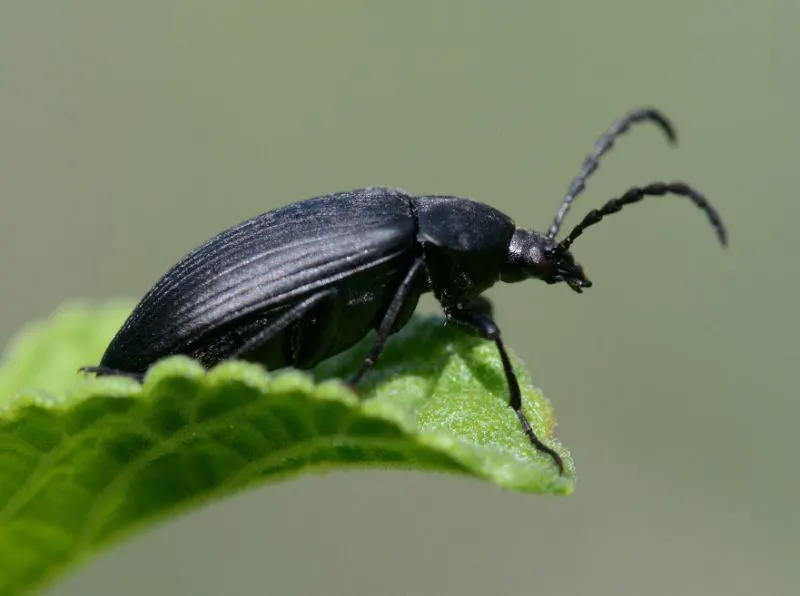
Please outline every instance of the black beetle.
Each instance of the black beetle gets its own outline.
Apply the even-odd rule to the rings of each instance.
[[[179,353],[195,358],[206,368],[226,359],[241,358],[262,363],[272,370],[288,366],[306,369],[354,345],[373,329],[377,331],[376,339],[351,383],[356,384],[378,359],[389,336],[407,324],[422,293],[432,292],[443,308],[446,320],[477,336],[495,342],[501,358],[513,408],[533,446],[550,456],[563,474],[560,455],[538,439],[521,410],[520,388],[483,292],[499,281],[517,282],[533,278],[552,284],[565,281],[576,293],[592,285],[568,249],[577,237],[604,217],[646,197],[671,193],[686,197],[706,213],[722,244],[726,245],[726,231],[719,216],[702,195],[684,183],[657,183],[632,188],[590,213],[559,243],[555,238],[572,203],[598,165],[599,159],[634,122],[651,121],[658,125],[673,144],[677,138],[669,121],[655,109],[635,109],[613,123],[584,161],[546,234],[517,227],[508,216],[480,202],[451,196],[411,196],[399,190],[380,187],[341,192],[292,204],[256,217],[223,232],[190,253],[165,274],[145,296],[108,346],[99,365],[80,369],[99,374],[122,374],[140,379],[156,360]]]

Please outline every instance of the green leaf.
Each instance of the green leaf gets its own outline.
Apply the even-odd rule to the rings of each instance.
[[[537,433],[563,456],[568,474],[561,478],[551,460],[535,451],[522,432],[513,411],[506,404],[506,388],[495,346],[444,326],[440,318],[417,317],[389,343],[378,367],[361,384],[362,401],[336,378],[345,378],[357,368],[371,338],[308,374],[290,370],[268,373],[258,364],[227,362],[206,373],[196,362],[172,356],[153,367],[142,385],[120,377],[89,378],[75,373],[78,366],[97,363],[104,348],[131,308],[122,303],[101,308],[73,305],[59,310],[49,322],[33,325],[13,341],[0,370],[0,594],[17,594],[41,586],[68,567],[112,541],[162,517],[254,485],[277,481],[302,473],[349,467],[403,468],[467,474],[513,490],[568,495],[574,487],[574,467],[568,452],[550,437],[554,419],[548,405],[515,361],[524,393],[524,408]]]

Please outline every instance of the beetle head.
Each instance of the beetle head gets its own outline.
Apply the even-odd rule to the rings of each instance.
[[[580,293],[585,288],[591,287],[592,283],[587,278],[582,267],[577,263],[569,250],[563,249],[553,240],[533,230],[518,228],[514,233],[509,244],[506,260],[500,274],[500,280],[507,282],[515,282],[532,278],[539,279],[549,284],[564,282],[574,291]]]

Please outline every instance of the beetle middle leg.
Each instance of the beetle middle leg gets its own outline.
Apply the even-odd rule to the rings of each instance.
[[[104,366],[85,366],[78,369],[78,372],[96,374],[98,377],[103,376],[121,376],[130,378],[142,384],[145,374],[146,373],[125,371]]]
[[[536,435],[529,421],[522,411],[522,405],[521,392],[518,381],[502,339],[499,328],[489,315],[485,314],[487,307],[491,312],[491,304],[486,298],[478,297],[467,308],[445,307],[444,311],[448,321],[463,329],[467,332],[480,338],[493,341],[497,347],[502,363],[510,395],[509,400],[509,405],[515,412],[527,437],[538,451],[548,454],[554,461],[563,475],[564,469],[563,463],[559,454],[542,442]]]
[[[256,349],[301,319],[313,309],[323,302],[332,298],[336,295],[336,290],[333,288],[321,291],[306,298],[281,315],[278,319],[251,337],[241,346],[228,357],[231,359],[239,358]]]
[[[421,258],[417,258],[413,263],[398,288],[379,326],[376,339],[358,371],[350,380],[350,385],[355,386],[366,373],[373,367],[380,355],[407,298],[413,290],[416,276],[422,266],[423,262]]]

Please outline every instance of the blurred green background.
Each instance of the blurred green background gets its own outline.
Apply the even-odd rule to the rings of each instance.
[[[569,181],[599,134],[623,111],[641,104],[656,104],[677,122],[680,148],[671,150],[652,127],[639,127],[607,157],[568,222],[636,183],[684,178],[708,194],[731,230],[731,248],[721,251],[703,216],[682,198],[652,199],[592,229],[574,248],[596,286],[582,295],[537,283],[499,287],[491,291],[505,335],[557,409],[559,438],[572,449],[580,474],[572,498],[522,496],[466,479],[396,472],[345,473],[301,479],[249,493],[149,531],[85,566],[51,591],[55,594],[650,594],[797,594],[800,552],[800,484],[794,436],[800,411],[791,364],[798,352],[796,237],[800,83],[800,3],[786,1],[552,2],[410,1],[271,2],[85,2],[0,2],[0,266],[2,277],[1,342],[27,321],[47,316],[65,299],[139,298],[178,257],[219,230],[263,211],[318,194],[369,185],[397,185],[417,194],[450,193],[484,200],[532,227],[546,228]]]

